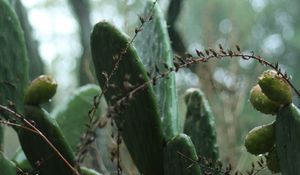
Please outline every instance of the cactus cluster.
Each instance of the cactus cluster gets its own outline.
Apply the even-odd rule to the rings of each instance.
[[[218,148],[216,144],[216,135],[213,116],[202,92],[198,89],[194,89],[187,92],[187,104],[188,111],[184,132],[180,127],[177,104],[176,87],[174,73],[164,75],[163,71],[173,67],[173,56],[165,20],[158,4],[149,2],[145,9],[144,15],[150,14],[147,19],[139,18],[145,31],[137,31],[135,40],[131,42],[129,38],[108,22],[100,22],[95,25],[91,35],[91,50],[97,77],[108,107],[108,113],[105,119],[117,124],[117,131],[121,136],[117,141],[123,151],[122,155],[127,155],[137,168],[136,172],[147,175],[182,174],[200,175],[207,172],[197,161],[199,155],[210,160],[218,161]],[[23,33],[15,13],[6,1],[0,1],[0,24],[5,24],[6,28],[0,27],[0,64],[0,103],[12,108],[18,117],[14,128],[17,134],[21,145],[12,160],[8,160],[0,151],[0,170],[7,175],[16,174],[18,168],[24,171],[35,171],[42,175],[66,175],[70,174],[99,175],[100,173],[79,165],[76,158],[79,144],[85,136],[86,125],[93,121],[87,116],[93,108],[97,108],[99,104],[95,105],[95,98],[100,92],[100,88],[95,85],[87,85],[80,88],[70,97],[59,105],[49,114],[43,107],[43,103],[48,103],[55,94],[58,85],[52,77],[47,75],[41,75],[28,84],[27,58]],[[102,110],[96,110],[94,121],[100,120]],[[102,139],[97,146],[107,146],[109,139]],[[1,110],[1,117],[9,121],[12,116],[6,115]],[[111,161],[111,156],[102,156],[103,162]],[[3,141],[2,137],[3,132],[0,128],[0,150]],[[93,137],[102,132],[100,127]],[[122,168],[126,174],[131,174],[126,168]],[[192,125],[192,122],[200,122],[200,125]],[[96,138],[91,137],[89,144]],[[107,173],[112,169],[106,167]],[[192,167],[190,160],[194,160]],[[100,104],[105,108],[105,103]]]
[[[269,124],[257,127],[249,132],[245,139],[245,146],[248,152],[255,155],[264,154],[267,161],[267,167],[274,173],[280,172],[284,175],[293,174],[300,174],[299,162],[300,158],[298,148],[299,142],[297,138],[300,133],[300,111],[292,102],[292,89],[285,78],[275,70],[267,70],[259,77],[258,84],[252,88],[250,96],[250,101],[254,108],[262,113],[276,115],[276,120]]]

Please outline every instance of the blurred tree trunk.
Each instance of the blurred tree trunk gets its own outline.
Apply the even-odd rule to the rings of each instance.
[[[83,51],[79,62],[79,69],[80,77],[79,81],[80,85],[86,84],[92,82],[94,82],[93,73],[94,73],[91,59],[90,44],[90,33],[92,29],[92,25],[90,21],[90,5],[88,0],[69,0],[69,3],[76,18],[79,25],[80,34],[80,38]]]
[[[25,8],[22,4],[20,0],[10,0],[11,4],[14,8],[20,21],[22,29],[23,29],[27,50],[27,52],[29,60],[29,76],[31,80],[44,73],[44,66],[38,50],[38,42],[33,38],[32,33],[32,28],[29,22],[27,12]]]

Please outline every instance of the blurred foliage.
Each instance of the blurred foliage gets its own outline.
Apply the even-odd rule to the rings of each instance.
[[[171,24],[181,38],[186,51],[195,54],[194,49],[217,48],[218,44],[222,44],[224,48],[234,48],[237,43],[243,51],[253,51],[272,62],[279,62],[279,65],[293,77],[292,81],[296,87],[300,87],[300,80],[297,76],[300,72],[300,59],[296,58],[300,55],[300,21],[299,0],[246,0],[242,1],[234,0],[212,0],[208,1],[200,0],[180,0],[181,7],[177,10],[179,14],[177,20]],[[252,108],[249,102],[249,90],[256,84],[257,76],[266,68],[255,62],[236,59],[229,59],[220,61],[213,60],[208,63],[198,64],[194,71],[198,74],[200,81],[199,85],[206,95],[216,117],[217,136],[221,157],[224,162],[229,162],[242,171],[251,165],[250,157],[243,146],[244,138],[247,132],[255,126],[270,122],[274,117],[262,116]],[[51,43],[58,48],[62,46],[53,57],[43,58],[52,74],[57,75],[59,84],[63,84],[59,90],[60,96],[65,97],[77,86],[78,78],[78,66],[74,66],[75,59],[76,65],[80,64],[80,55],[84,55],[86,48],[87,31],[91,28],[84,25],[80,15],[76,10],[74,3],[72,8],[61,8],[68,3],[56,0],[44,0],[32,5],[27,5],[30,22],[34,21],[32,14],[41,8],[46,13],[56,13],[55,8],[66,10],[75,9],[73,17],[70,21],[79,20],[75,32],[64,33],[68,37],[55,37],[52,42],[48,37],[46,45]],[[138,15],[142,14],[142,10],[145,4],[144,0],[90,0],[90,5],[86,7],[90,13],[89,17],[92,25],[101,20],[110,21],[125,32],[132,36],[138,20]],[[159,0],[167,19],[169,5],[172,0]],[[67,73],[60,77],[62,71],[67,71],[61,66],[62,62],[68,66]],[[45,44],[45,39],[34,35],[41,45]],[[33,23],[34,33],[38,33],[41,28]],[[294,97],[294,102],[299,105],[299,99]],[[63,44],[56,46],[58,42],[63,42]],[[176,10],[171,13],[176,16]],[[59,31],[52,28],[54,33]],[[172,41],[177,40],[171,36]],[[88,15],[84,13],[86,20]],[[40,47],[39,51],[45,50]],[[66,12],[68,18],[69,12]],[[77,45],[81,45],[82,49]]]

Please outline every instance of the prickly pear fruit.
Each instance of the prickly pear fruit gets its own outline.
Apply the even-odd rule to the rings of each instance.
[[[270,99],[280,104],[290,104],[292,101],[292,90],[290,86],[284,78],[275,71],[273,70],[268,70],[264,72],[263,73],[259,78],[259,80],[258,84],[259,84],[261,88],[263,93]]]
[[[250,131],[247,135],[245,139],[245,146],[248,152],[255,155],[263,154],[270,151],[273,147],[275,142],[275,133],[274,129],[275,125],[275,122],[273,122],[273,123],[256,127]]]
[[[269,99],[262,91],[261,87],[258,85],[257,85],[253,87],[250,92],[250,101],[253,107],[257,110],[265,114],[271,114],[273,115],[277,113],[279,109],[280,105],[277,103]]]
[[[54,95],[56,93],[57,85],[56,81],[50,76],[46,75],[42,75],[32,81],[25,94],[25,104],[34,105],[38,105],[49,101]]]
[[[272,151],[270,151],[266,157],[266,161],[268,169],[272,172],[275,173],[279,173],[281,171],[280,166],[279,160],[276,149],[275,147]]]

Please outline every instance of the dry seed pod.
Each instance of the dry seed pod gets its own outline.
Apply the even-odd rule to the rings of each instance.
[[[275,142],[275,133],[274,129],[275,125],[275,122],[273,122],[273,123],[256,127],[250,131],[247,135],[245,139],[245,146],[248,152],[255,155],[263,154],[270,151],[273,147]]]
[[[57,87],[57,83],[56,82],[51,76],[46,75],[42,75],[33,80],[27,89],[25,95],[25,104],[36,105],[38,105],[47,102],[55,95]]]
[[[263,73],[259,78],[259,80],[258,84],[259,84],[261,88],[263,93],[270,99],[280,104],[290,104],[292,101],[292,90],[290,86],[284,78],[275,71],[273,70],[268,70],[264,72]]]
[[[281,172],[279,160],[276,149],[276,147],[271,151],[270,151],[266,157],[266,161],[268,169],[273,173],[277,173]]]
[[[253,87],[250,92],[250,101],[253,107],[257,110],[265,114],[271,114],[273,115],[277,113],[279,109],[280,105],[277,103],[269,99],[262,91],[261,87],[258,85],[257,85]]]

